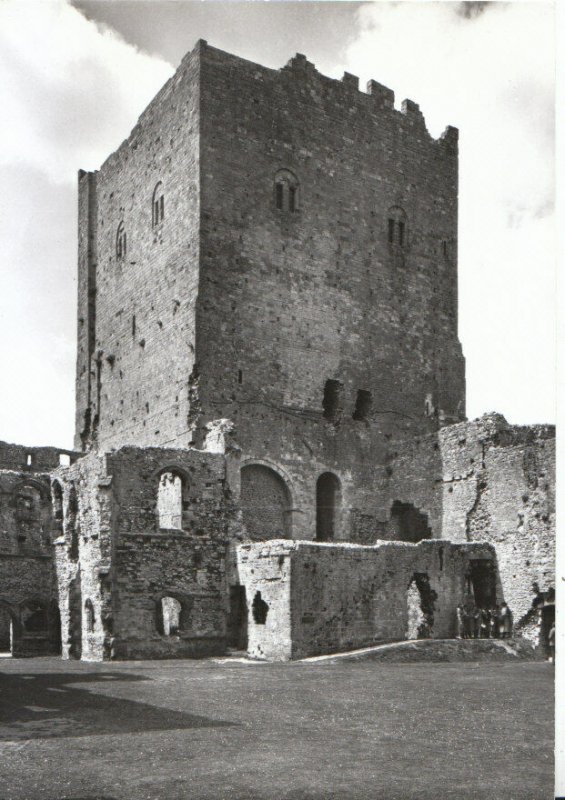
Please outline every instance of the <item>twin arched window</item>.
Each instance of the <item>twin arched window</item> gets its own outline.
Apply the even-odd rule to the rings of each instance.
[[[282,169],[276,173],[274,182],[275,202],[275,206],[277,210],[283,212],[296,213],[300,207],[299,203],[300,199],[299,194],[299,184],[295,175],[290,170]]]

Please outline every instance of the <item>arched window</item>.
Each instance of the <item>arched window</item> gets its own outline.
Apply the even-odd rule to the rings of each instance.
[[[122,220],[118,227],[116,237],[116,256],[118,260],[122,260],[125,258],[127,251],[127,239],[124,224]]]
[[[389,245],[393,245],[398,247],[403,248],[407,245],[407,218],[403,209],[397,206],[393,206],[388,210],[387,221],[387,240]]]
[[[337,516],[341,502],[340,481],[333,473],[327,472],[319,476],[316,486],[316,541],[333,541],[335,537]]]
[[[52,487],[52,497],[53,515],[56,528],[60,531],[62,530],[63,522],[63,491],[60,482],[54,481]]]
[[[95,614],[93,605],[91,600],[87,599],[85,602],[85,610],[86,626],[87,632],[93,632],[95,627]]]
[[[172,597],[167,596],[160,599],[157,605],[157,626],[158,632],[162,635],[169,636],[178,635],[181,627],[181,617],[182,607],[180,602],[176,599]]]
[[[160,225],[164,219],[164,195],[162,182],[158,182],[153,192],[152,201],[152,223],[153,227]]]
[[[159,479],[157,505],[159,528],[164,529],[182,529],[183,480],[180,474],[169,470],[160,474]]]
[[[282,169],[276,173],[274,182],[275,202],[275,206],[278,211],[285,212],[294,213],[298,211],[300,207],[299,184],[295,175],[290,170]]]

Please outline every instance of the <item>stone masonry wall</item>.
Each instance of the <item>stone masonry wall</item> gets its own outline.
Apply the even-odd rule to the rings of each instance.
[[[439,433],[410,440],[390,442],[386,480],[391,504],[395,499],[411,502],[428,515],[433,535],[457,542],[487,541],[496,548],[502,592],[514,615],[516,628],[535,642],[539,634],[539,619],[534,612],[533,601],[555,589],[555,430],[553,426],[510,426],[501,414],[488,414],[476,420],[443,428]]]
[[[57,549],[64,655],[94,660],[110,658],[151,658],[201,656],[224,652],[226,645],[226,621],[228,606],[226,555],[228,541],[238,523],[224,455],[176,449],[126,447],[101,456],[90,454],[57,476],[65,487],[65,531]],[[173,529],[160,527],[158,500],[160,477],[165,471],[180,476],[182,480],[180,527]],[[172,598],[182,606],[178,628],[171,636],[162,630],[162,598]],[[68,498],[73,483],[78,491],[78,552],[74,556]]]
[[[191,438],[188,431],[190,379],[194,362],[194,307],[198,288],[199,228],[199,67],[197,50],[185,58],[174,77],[169,80],[141,116],[130,136],[96,173],[79,174],[79,267],[76,447],[83,450],[96,443],[100,450],[127,444],[142,446],[187,445]],[[163,196],[163,218],[154,216],[153,202]],[[125,237],[121,258],[118,253],[118,231],[121,224]]]
[[[57,534],[57,524],[53,517],[48,470],[59,464],[60,455],[74,458],[74,454],[54,448],[32,448],[0,442],[0,605],[5,623],[10,619],[12,630],[12,655],[21,657],[55,653],[59,651],[60,637],[52,543]],[[2,636],[6,642],[6,630]]]
[[[389,640],[406,639],[408,630],[408,588],[417,574],[429,593],[432,611],[427,634],[433,638],[448,638],[456,635],[456,607],[466,596],[471,558],[495,563],[494,549],[486,544],[458,545],[444,541],[429,541],[416,544],[382,542],[372,547],[344,544],[289,542],[281,541],[247,544],[239,546],[240,581],[246,586],[249,609],[248,617],[249,649],[250,656],[272,660],[284,660],[347,650]],[[258,591],[268,607],[265,622],[257,625],[251,605]]]

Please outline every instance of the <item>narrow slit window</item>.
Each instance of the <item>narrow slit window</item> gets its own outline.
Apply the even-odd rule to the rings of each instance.
[[[394,219],[389,219],[388,222],[388,240],[391,245],[394,241],[395,222]]]
[[[370,414],[372,403],[372,399],[371,392],[367,390],[358,390],[357,395],[355,409],[353,413],[353,420],[360,421],[367,420]]]
[[[405,225],[403,221],[399,221],[398,224],[398,244],[402,247],[404,244],[404,235]]]
[[[277,210],[291,214],[296,213],[299,209],[299,185],[296,176],[289,170],[283,169],[278,171],[275,177],[275,205]]]
[[[163,186],[161,182],[158,182],[154,189],[152,199],[152,223],[153,227],[160,225],[164,219],[164,199]]]
[[[284,195],[284,188],[282,183],[276,183],[276,206],[278,210],[283,210]]]
[[[339,418],[341,410],[341,395],[343,386],[342,383],[336,380],[328,379],[325,384],[323,400],[322,404],[323,410],[323,415],[325,419],[331,422],[337,422]]]
[[[289,212],[294,213],[296,209],[296,187],[293,186],[289,186]]]

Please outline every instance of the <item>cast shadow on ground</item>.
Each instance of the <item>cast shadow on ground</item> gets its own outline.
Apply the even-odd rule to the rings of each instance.
[[[26,739],[89,736],[180,729],[191,729],[215,727],[233,727],[234,723],[186,713],[133,700],[110,696],[103,693],[102,686],[112,681],[128,682],[149,680],[144,677],[122,673],[100,672],[95,674],[57,673],[45,673],[17,675],[0,674],[0,741],[13,741]],[[90,684],[91,688],[76,687],[76,684]]]

